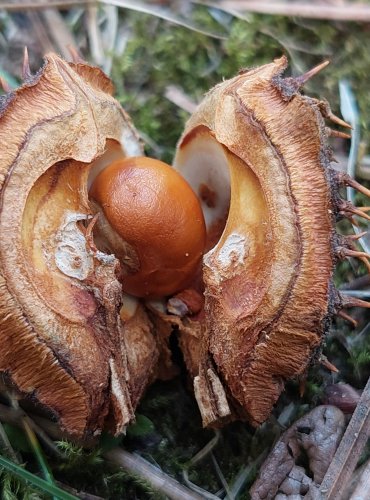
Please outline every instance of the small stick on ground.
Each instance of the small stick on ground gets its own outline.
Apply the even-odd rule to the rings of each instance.
[[[351,478],[353,472],[370,435],[370,378],[369,378],[355,411],[338,448],[319,489],[320,493],[324,496],[326,500],[338,500],[342,498],[342,494]]]
[[[185,487],[169,476],[158,469],[142,458],[127,452],[120,448],[115,448],[105,453],[104,456],[107,460],[144,479],[150,483],[155,489],[164,494],[169,498],[175,500],[202,500],[201,496]]]

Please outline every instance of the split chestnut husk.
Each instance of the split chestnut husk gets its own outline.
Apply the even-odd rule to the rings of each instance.
[[[281,76],[287,64],[284,57],[271,64],[242,73],[238,76],[215,87],[206,97],[189,121],[179,144],[175,164],[198,192],[206,189],[215,193],[213,206],[207,206],[206,218],[210,234],[219,228],[216,245],[204,256],[205,312],[205,333],[201,341],[202,349],[199,374],[195,379],[195,393],[206,426],[238,414],[257,425],[265,420],[283,389],[285,380],[305,371],[329,327],[336,297],[331,282],[334,262],[333,231],[337,209],[329,172],[330,152],[327,146],[328,133],[321,111],[322,103],[299,94],[299,86]]]
[[[138,300],[122,293],[119,260],[104,245],[87,191],[99,172],[119,158],[143,155],[142,147],[129,118],[112,95],[112,82],[99,70],[81,62],[68,63],[50,53],[41,71],[34,78],[28,74],[22,87],[3,96],[0,105],[0,138],[5,147],[0,162],[0,367],[22,394],[33,397],[49,409],[72,436],[97,434],[105,427],[119,434],[134,417],[135,409],[147,385],[157,377],[165,379],[175,375],[168,339],[175,325],[194,388],[204,425],[217,425],[239,417],[257,425],[266,419],[288,379],[305,371],[318,352],[334,314],[359,302],[339,296],[331,282],[336,259],[357,256],[367,262],[367,256],[354,248],[352,240],[337,236],[333,228],[338,217],[366,214],[339,198],[339,188],[355,182],[331,169],[327,139],[333,133],[323,118],[347,125],[332,114],[326,103],[300,95],[299,88],[317,69],[297,78],[282,78],[287,63],[284,57],[262,67],[246,71],[212,89],[190,119],[179,142],[174,165],[196,192],[203,209],[207,230],[207,246],[202,271],[186,289],[157,301]]]
[[[4,147],[0,162],[1,197],[0,232],[0,288],[0,370],[7,373],[20,392],[35,398],[54,413],[63,428],[77,436],[99,432],[108,420],[112,431],[119,434],[134,417],[134,407],[152,374],[158,355],[150,320],[141,306],[123,328],[119,313],[122,302],[122,288],[116,277],[117,259],[97,250],[92,239],[90,227],[92,216],[87,190],[89,175],[121,156],[142,154],[141,145],[128,117],[111,95],[113,88],[111,82],[99,69],[83,64],[67,63],[51,53],[39,74],[27,80],[22,87],[2,97],[1,108],[0,135]],[[140,343],[130,341],[140,338]]]

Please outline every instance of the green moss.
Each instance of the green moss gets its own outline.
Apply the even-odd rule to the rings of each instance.
[[[39,492],[35,491],[32,487],[27,484],[23,482],[12,474],[3,470],[0,473],[0,479],[1,485],[0,489],[1,499],[4,500],[46,500],[47,496]]]
[[[364,130],[369,127],[370,103],[368,99],[370,56],[367,27],[361,24],[342,23],[330,24],[325,22],[302,21],[298,24],[291,19],[273,16],[250,15],[247,21],[225,16],[224,23],[227,33],[227,40],[217,40],[155,18],[131,12],[129,16],[134,35],[129,42],[122,58],[115,58],[113,76],[117,89],[119,99],[133,118],[136,125],[142,132],[158,145],[158,149],[148,146],[148,153],[159,156],[167,161],[171,159],[177,141],[182,131],[187,114],[168,101],[164,96],[167,85],[179,85],[194,101],[199,101],[203,94],[222,79],[231,77],[241,69],[267,63],[284,53],[288,55],[293,73],[304,71],[328,57],[333,64],[306,86],[306,91],[314,95],[327,98],[335,111],[339,112],[338,82],[342,77],[350,80],[359,103]],[[196,9],[194,16],[197,21],[208,29],[219,30],[219,24],[203,9]]]

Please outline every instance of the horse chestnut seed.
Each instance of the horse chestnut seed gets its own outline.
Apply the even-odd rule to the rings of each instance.
[[[121,263],[123,291],[141,297],[158,297],[170,295],[185,288],[192,280],[199,267],[205,246],[206,234],[205,222],[199,200],[190,186],[178,172],[168,165],[160,161],[146,157],[129,157],[115,161],[98,174],[93,183],[89,193],[93,208],[100,212],[97,239],[104,242],[103,246],[117,256]]]

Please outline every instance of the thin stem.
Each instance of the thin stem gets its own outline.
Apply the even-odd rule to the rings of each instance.
[[[23,425],[25,432],[33,450],[35,456],[38,462],[39,466],[46,481],[50,484],[55,484],[53,476],[47,463],[40,445],[35,433],[30,424],[28,417],[23,417]]]
[[[42,491],[49,493],[54,496],[60,500],[79,500],[75,496],[68,493],[62,490],[56,486],[49,483],[37,476],[31,473],[22,467],[10,461],[4,457],[0,455],[0,466],[4,468],[8,471],[13,473],[30,484],[37,487]]]
[[[226,491],[227,497],[226,495],[227,500],[235,500],[235,498],[231,491],[229,486],[215,457],[212,451],[211,454],[211,458],[217,474],[225,491]]]
[[[0,423],[0,439],[3,443],[5,449],[10,457],[15,463],[19,463],[18,457],[17,456],[11,444],[4,428],[1,422]]]
[[[370,377],[364,389],[359,402],[338,448],[330,465],[319,489],[323,496],[328,500],[333,500],[342,498],[342,494],[356,466],[370,434]]]
[[[46,461],[41,447],[34,431],[30,424],[30,420],[28,416],[24,414],[21,419],[22,425],[35,456],[45,479],[50,485],[55,486],[54,479],[51,472],[49,467]],[[19,411],[20,409],[17,397],[12,393],[8,392],[8,397],[12,406],[15,410]],[[53,497],[54,500],[57,500],[56,497]]]
[[[155,489],[169,498],[175,500],[201,500],[202,497],[191,491],[180,483],[152,465],[141,457],[131,454],[120,448],[114,448],[103,455],[109,461],[123,468],[133,474],[141,477],[150,483]]]

